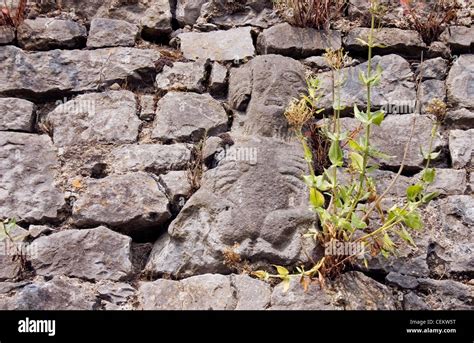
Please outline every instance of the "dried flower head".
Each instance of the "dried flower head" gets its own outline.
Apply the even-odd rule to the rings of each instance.
[[[324,55],[323,55],[330,68],[336,70],[340,70],[346,66],[350,63],[348,53],[344,53],[344,52],[343,48],[339,49],[332,49],[328,48],[330,49],[326,49],[326,51]]]
[[[426,108],[426,112],[433,115],[436,119],[436,121],[440,123],[443,122],[447,112],[447,107],[446,103],[441,100],[437,98],[433,98],[430,102]]]
[[[290,126],[299,131],[307,121],[309,121],[313,116],[313,112],[308,105],[306,99],[293,99],[286,110],[284,114]]]

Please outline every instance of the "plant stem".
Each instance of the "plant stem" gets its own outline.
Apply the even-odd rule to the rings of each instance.
[[[428,155],[425,167],[425,171],[426,170],[429,168],[431,160],[431,156],[434,140],[439,127],[439,124],[436,120],[432,127],[430,139],[429,144]]]
[[[375,201],[374,200],[374,205],[367,211],[361,221],[365,221],[373,211],[373,210],[377,208],[382,200],[394,186],[397,180],[400,176],[404,168],[406,159],[408,152],[408,150],[411,145],[412,138],[414,134],[416,123],[416,116],[413,120],[413,122],[409,138],[405,146],[404,152],[401,163],[399,169],[397,173],[389,185],[381,195],[377,197]]]
[[[352,214],[360,200],[362,193],[364,182],[366,175],[367,166],[369,154],[371,124],[367,124],[365,127],[365,139],[364,146],[363,163],[362,168],[359,179],[359,185],[356,196],[349,211],[347,215],[347,219],[350,219]],[[368,38],[368,58],[367,77],[368,81],[371,77],[372,63],[372,57],[373,39],[375,24],[375,16],[373,12],[371,15],[371,27],[370,32]],[[372,83],[368,82],[366,86],[367,88],[367,115],[369,118],[371,111],[371,91]]]

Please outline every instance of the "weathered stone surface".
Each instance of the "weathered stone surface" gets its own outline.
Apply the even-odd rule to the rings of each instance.
[[[393,158],[386,160],[380,160],[379,162],[387,166],[399,166],[402,160],[406,144],[408,142],[414,119],[416,119],[415,127],[411,143],[408,148],[405,164],[405,169],[418,169],[422,167],[424,159],[420,151],[420,145],[424,151],[428,151],[429,139],[431,134],[432,122],[430,118],[424,115],[411,114],[400,116],[387,116],[380,127],[373,127],[371,134],[371,141],[374,147],[376,147]],[[343,126],[348,132],[358,127],[359,123],[356,119],[350,118],[342,118],[341,122]],[[440,136],[434,139],[433,151],[437,151],[447,145],[446,140]]]
[[[419,297],[419,296],[412,292],[407,293],[409,294],[404,295],[403,300],[403,309],[406,310],[430,310],[430,308],[423,299]]]
[[[103,4],[103,2],[92,0],[61,0],[61,6],[63,10],[74,11],[78,15],[86,19],[90,19],[96,14],[98,10]]]
[[[19,282],[1,282],[0,285],[0,295],[6,294],[17,289],[21,288],[30,283],[31,282],[26,281],[23,281]],[[0,302],[0,309],[2,305],[1,304],[1,299]]]
[[[396,26],[403,26],[407,21],[403,8],[401,5],[400,1],[394,0],[380,0],[380,4],[385,8],[380,18],[381,22],[385,25]],[[366,26],[370,27],[370,3],[365,0],[348,0],[348,14],[350,20],[357,20]]]
[[[140,285],[138,295],[141,308],[149,310],[260,310],[265,308],[268,304],[270,296],[270,286],[261,281],[253,279],[245,275],[231,275],[227,276],[216,274],[205,274],[184,279],[180,281],[174,281],[162,279],[152,282],[145,282]]]
[[[12,27],[8,26],[1,26],[0,29],[0,45],[8,44],[12,43],[15,39],[15,31]]]
[[[466,170],[457,170],[441,168],[435,168],[436,174],[434,182],[427,187],[428,192],[438,192],[443,195],[449,195],[464,194],[467,186],[466,180],[467,176]],[[415,176],[415,179],[421,179],[422,173],[420,173]]]
[[[131,81],[141,80],[141,76],[147,74],[146,80],[150,79],[149,74],[155,71],[155,62],[160,58],[160,54],[153,50],[148,50],[123,47],[93,50],[55,50],[46,52],[26,53],[20,49],[12,46],[0,47],[0,65],[3,71],[0,75],[0,93],[15,96],[24,95],[30,97],[39,96],[46,93],[53,93],[61,91],[68,92],[94,91],[105,85],[109,85],[121,80],[129,79]]]
[[[88,38],[87,41],[87,47],[94,48],[121,46],[134,46],[139,33],[138,26],[122,20],[103,18],[97,18],[92,20]]]
[[[160,176],[160,181],[165,187],[166,192],[169,197],[173,203],[178,203],[178,204],[188,198],[192,190],[188,174],[188,171],[171,171],[166,174]]]
[[[273,291],[271,299],[271,310],[335,310],[339,309],[354,310],[392,310],[396,309],[396,303],[393,295],[389,288],[381,284],[359,272],[348,272],[338,277],[335,281],[330,283],[325,289],[316,284],[311,284],[305,292],[300,282],[300,277],[291,277],[289,290],[284,292],[282,284],[277,285]]]
[[[194,25],[199,17],[201,13],[201,8],[208,0],[177,0],[176,13],[176,19],[180,25],[184,26],[187,25]]]
[[[33,128],[34,118],[35,105],[28,101],[22,99],[14,98],[0,98],[0,131],[6,131],[10,130],[19,131],[31,132]]]
[[[228,117],[222,105],[208,94],[169,92],[158,102],[154,125],[151,137],[165,141],[171,140],[178,141],[197,141],[201,139],[207,131],[207,135],[213,135],[226,131],[228,123]]]
[[[474,45],[474,27],[458,26],[450,26],[444,31],[440,37],[440,39],[448,44],[453,51],[457,53],[462,52],[469,52]]]
[[[429,59],[423,62],[423,66],[420,65],[417,69],[417,74],[422,73],[423,80],[433,79],[442,80],[445,78],[448,70],[448,61],[440,57],[436,57],[438,58]]]
[[[417,288],[419,284],[416,278],[408,275],[403,275],[395,272],[391,272],[386,276],[385,280],[386,280],[388,284],[404,289],[415,289]]]
[[[86,28],[82,25],[76,22],[69,20],[63,20],[51,18],[38,18],[34,19],[26,19],[18,28],[17,33],[18,43],[21,48],[28,50],[48,50],[62,48],[80,48],[86,43],[87,32]]]
[[[28,229],[28,235],[32,238],[37,238],[43,235],[46,235],[51,233],[55,230],[45,225],[30,225]]]
[[[31,262],[37,274],[45,276],[63,275],[90,280],[101,280],[105,279],[117,281],[130,277],[132,272],[131,253],[130,249],[131,243],[131,238],[112,231],[104,227],[99,227],[94,229],[72,230],[67,230],[36,239],[31,245],[31,250],[35,252]]]
[[[290,58],[277,55],[258,56],[240,68],[231,69],[229,88],[229,102],[232,108],[243,113],[236,112],[234,120],[233,130],[241,131],[245,134],[256,134],[266,136],[276,136],[282,138],[288,134],[288,125],[283,113],[291,100],[306,91],[306,87],[304,69],[300,63]]]
[[[140,145],[127,145],[116,148],[111,152],[110,160],[110,164],[113,170],[117,173],[123,173],[139,171],[144,171],[159,174],[165,173],[171,170],[176,170],[185,169],[191,157],[191,151],[189,146],[185,144],[174,144],[170,145],[152,144],[142,144]]]
[[[154,116],[155,116],[156,106],[155,96],[153,95],[146,94],[144,95],[140,95],[139,99],[140,107],[140,119],[144,120],[149,121],[153,120]]]
[[[163,68],[162,72],[157,75],[156,80],[156,85],[159,90],[170,91],[191,91],[201,93],[205,92],[205,78],[207,63],[203,60],[199,60],[195,62],[175,62],[172,67],[166,66]]]
[[[248,26],[266,28],[282,22],[281,18],[274,12],[272,2],[268,0],[242,0],[237,3],[227,0],[211,0],[202,6],[201,10],[201,14],[197,21],[197,27],[206,27],[206,24],[228,29],[233,27]]]
[[[3,217],[21,219],[28,221],[39,221],[49,219],[57,219],[60,211],[65,204],[63,196],[55,184],[55,170],[58,166],[56,153],[49,137],[45,135],[33,135],[21,133],[0,132],[0,212]]]
[[[474,55],[470,54],[465,55],[461,55],[454,63],[449,73],[446,83],[448,90],[448,99],[453,106],[456,106],[470,108],[474,108]]]
[[[153,282],[144,283],[140,286],[138,295],[141,305],[144,310],[229,310],[235,308],[236,304],[236,300],[233,295],[233,291],[229,277],[217,274],[206,274],[197,276],[179,281],[174,281],[161,279]]]
[[[302,58],[321,53],[329,48],[338,49],[341,47],[341,35],[339,31],[321,31],[309,28],[304,28],[294,27],[287,23],[283,23],[265,30],[258,36],[257,43],[257,49],[260,54],[278,54],[298,58]]]
[[[337,298],[339,304],[342,304],[345,310],[396,310],[396,302],[391,290],[385,286],[359,272],[349,272],[341,275],[335,282],[334,287],[337,291],[336,300]]]
[[[117,3],[106,3],[99,9],[95,15],[95,17],[99,17],[117,19],[128,21],[128,22],[140,25],[144,34],[154,37],[158,37],[168,34],[172,31],[171,22],[172,17],[169,0],[141,0],[135,1],[121,0]]]
[[[300,177],[306,169],[300,145],[295,143],[290,143],[262,137],[248,137],[232,135],[232,140],[236,143],[225,154],[217,167],[206,172],[203,178],[201,187],[188,201],[183,209],[169,227],[169,236],[163,236],[155,244],[146,269],[154,273],[168,273],[181,276],[189,276],[201,273],[214,272],[228,272],[230,268],[224,265],[223,254],[236,244],[235,253],[256,263],[260,261],[290,264],[304,258],[301,245],[306,244],[301,234],[313,226],[314,215],[308,210],[305,189]]]
[[[103,93],[92,93],[77,96],[75,99],[59,106],[48,115],[47,120],[52,127],[54,145],[62,147],[101,143],[114,143],[118,144],[123,143],[132,143],[137,140],[139,127],[141,123],[136,114],[136,100],[134,94],[128,91],[110,91]]]
[[[445,102],[446,98],[447,89],[446,88],[445,82],[440,80],[430,79],[421,83],[422,100],[421,98],[422,105],[425,109],[431,102],[435,98]]]
[[[91,226],[104,224],[119,228],[123,233],[131,233],[138,232],[144,229],[156,227],[166,221],[170,216],[167,197],[160,190],[156,182],[153,178],[141,172],[123,175],[111,176],[96,180],[92,179],[88,180],[85,189],[73,206],[73,218],[75,223],[80,226]]]
[[[451,51],[449,47],[444,43],[439,41],[434,41],[429,45],[428,50],[425,55],[429,58],[432,58],[441,57],[445,59],[451,59],[452,57]]]
[[[334,303],[334,299],[332,298],[333,292],[321,289],[319,285],[311,284],[306,292],[304,290],[300,282],[300,277],[290,277],[290,287],[286,293],[281,283],[274,288],[271,297],[271,305],[270,310],[331,310],[342,309],[335,304]]]
[[[379,54],[383,54],[398,53],[402,55],[413,56],[420,55],[421,51],[425,50],[426,46],[422,39],[420,34],[416,31],[410,30],[403,30],[396,28],[382,28],[375,31],[374,38],[376,44],[381,44],[385,47],[381,49],[375,48],[375,52]],[[366,51],[368,47],[356,39],[359,38],[368,42],[368,36],[370,32],[370,28],[352,28],[344,39],[344,44],[346,49],[356,51]]]
[[[126,283],[118,282],[100,281],[96,289],[97,295],[102,301],[103,307],[107,310],[130,310],[134,308],[128,303],[135,295],[136,291],[133,287]]]
[[[227,77],[228,71],[226,67],[214,61],[212,68],[209,79],[209,89],[211,93],[217,95],[221,95],[226,92],[227,84]]]
[[[474,309],[473,303],[474,301],[474,287],[451,280],[442,280],[426,279],[418,279],[420,291],[426,294],[426,299],[429,301],[431,309],[472,310]]]
[[[4,310],[93,310],[98,309],[99,302],[95,295],[94,291],[91,284],[72,278],[68,278],[64,276],[56,276],[48,281],[37,280],[34,282],[25,286],[19,290],[11,297],[4,297],[0,296],[0,306]]]
[[[453,168],[463,168],[469,165],[473,164],[474,152],[473,148],[474,140],[474,129],[464,131],[462,130],[453,130],[449,131],[449,149],[452,161]]]
[[[272,291],[270,285],[257,279],[254,279],[246,275],[231,275],[231,281],[232,285],[236,291],[237,304],[234,310],[259,310],[266,309],[269,305]]]
[[[22,267],[21,263],[18,259],[14,259],[19,251],[27,252],[26,245],[22,242],[28,235],[28,231],[16,225],[8,231],[9,238],[2,229],[0,232],[0,262],[2,266],[0,270],[0,281],[12,280],[18,277]]]
[[[372,106],[379,107],[385,107],[389,113],[394,106],[398,110],[397,114],[408,113],[412,113],[416,98],[414,76],[409,64],[405,59],[397,55],[392,54],[384,56],[374,56],[373,63],[374,72],[377,65],[381,66],[383,71],[379,85],[373,88],[371,97],[372,101]],[[359,80],[359,70],[367,72],[367,62],[356,66],[343,69],[342,74],[344,78],[344,82],[341,88],[341,105],[350,108],[356,103],[360,108],[366,106],[366,87],[361,84]],[[321,81],[321,93],[323,96],[320,102],[320,106],[332,110],[332,89],[331,72],[318,74]]]
[[[217,31],[202,33],[192,32],[180,34],[178,37],[181,43],[181,50],[186,58],[194,60],[197,59],[210,59],[214,61],[229,61],[234,60],[238,61],[253,56],[255,52],[249,27],[243,27],[222,31]]]
[[[470,110],[463,108],[455,110],[449,111],[446,116],[444,124],[453,129],[457,129],[466,130],[470,129],[474,127],[474,110]]]

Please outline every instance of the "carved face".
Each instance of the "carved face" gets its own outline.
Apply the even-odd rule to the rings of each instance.
[[[231,103],[236,109],[244,110],[246,102],[248,102],[243,128],[243,134],[250,135],[258,134],[264,136],[273,136],[288,126],[283,115],[286,107],[293,97],[297,97],[305,91],[305,86],[304,71],[300,63],[290,58],[276,55],[266,55],[257,57],[231,76],[231,83],[229,92]]]

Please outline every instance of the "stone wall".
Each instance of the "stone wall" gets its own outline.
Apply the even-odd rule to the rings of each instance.
[[[268,0],[204,0],[198,1],[136,0],[132,1],[48,0],[31,7],[28,19],[16,29],[0,26],[0,218],[15,218],[18,224],[11,233],[15,246],[3,237],[0,258],[0,309],[473,309],[474,283],[474,177],[472,173],[474,133],[474,29],[471,25],[472,9],[466,8],[458,26],[447,28],[438,41],[427,45],[417,32],[409,30],[396,2],[387,2],[392,9],[384,19],[385,28],[376,34],[385,49],[377,49],[374,63],[383,66],[382,82],[373,93],[373,105],[389,112],[387,119],[373,134],[374,145],[395,158],[381,162],[382,170],[373,176],[383,185],[389,183],[400,164],[412,122],[416,119],[415,133],[398,186],[390,191],[388,202],[404,197],[404,189],[418,178],[424,162],[418,148],[427,146],[432,122],[426,114],[413,114],[419,89],[423,106],[436,97],[448,102],[449,110],[434,147],[443,154],[435,162],[438,177],[431,187],[442,195],[423,210],[425,228],[415,234],[417,248],[402,246],[398,257],[370,259],[368,270],[359,265],[322,289],[314,284],[306,293],[294,278],[288,290],[251,278],[247,272],[277,264],[293,266],[306,262],[316,246],[302,235],[314,225],[314,216],[307,210],[306,189],[300,177],[306,169],[300,145],[290,134],[282,113],[290,100],[305,90],[305,77],[313,71],[321,80],[323,94],[321,106],[328,109],[332,106],[328,67],[321,55],[327,47],[347,49],[351,58],[342,92],[345,105],[363,105],[365,94],[357,79],[358,70],[365,67],[365,49],[355,38],[367,35],[365,1],[351,0],[345,17],[332,25],[331,31],[296,28],[280,20]],[[342,125],[353,128],[355,121],[347,112]],[[19,246],[26,260],[12,259]],[[421,53],[425,58],[419,85]],[[203,165],[202,179],[199,174],[201,158]]]

